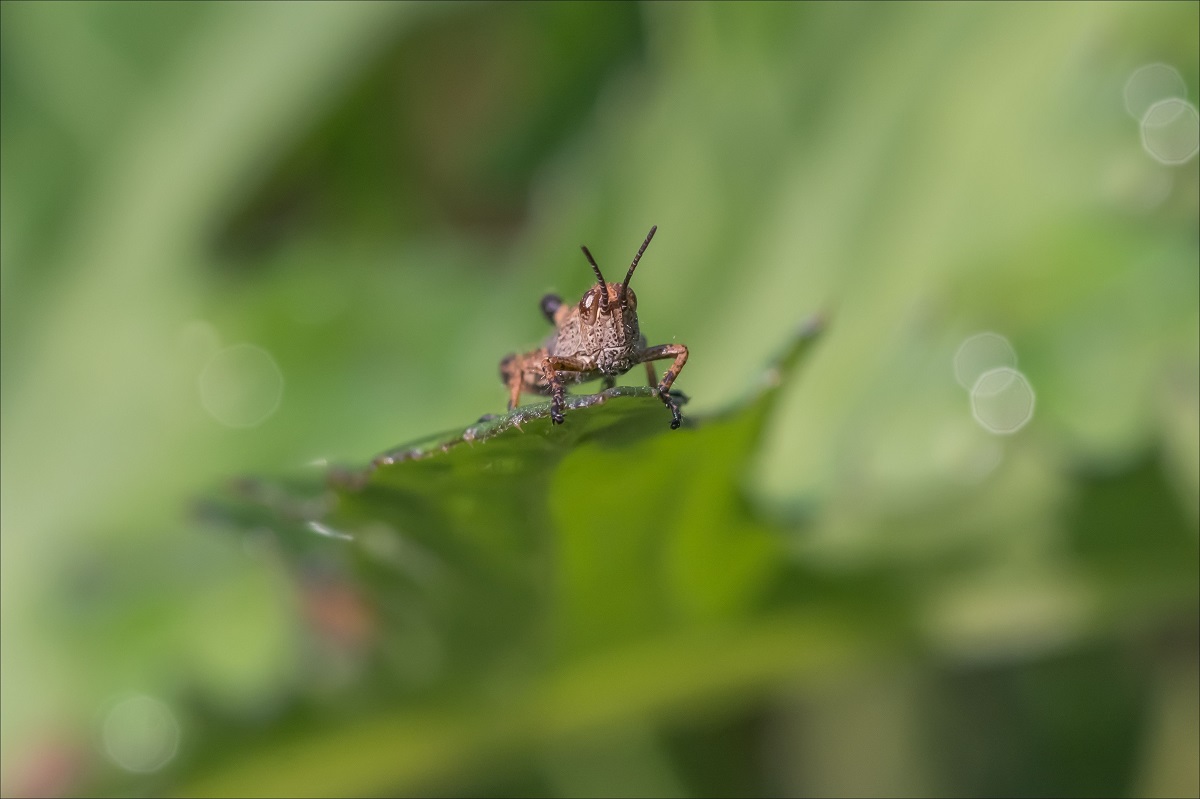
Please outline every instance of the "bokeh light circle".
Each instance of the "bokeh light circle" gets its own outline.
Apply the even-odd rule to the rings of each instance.
[[[1143,120],[1148,110],[1156,103],[1169,98],[1187,98],[1186,84],[1180,73],[1171,66],[1161,63],[1151,63],[1136,69],[1127,80],[1124,89],[1124,101],[1127,112],[1137,121]]]
[[[953,361],[955,376],[960,385],[969,390],[973,387],[981,375],[990,370],[1000,367],[1015,367],[1017,363],[1016,353],[1006,337],[990,331],[986,331],[971,336],[963,340],[955,354]]]
[[[972,413],[977,423],[990,433],[1004,435],[1015,433],[1022,428],[1032,419],[1036,400],[1034,392],[1027,378],[1018,370],[1007,367],[1000,367],[986,372],[979,377],[970,391]]]
[[[237,428],[255,427],[271,416],[279,407],[283,391],[283,375],[272,356],[262,348],[244,343],[224,348],[214,354],[197,378],[202,405],[214,419],[227,426]]]
[[[165,703],[148,695],[138,694],[119,701],[109,710],[103,721],[102,740],[105,753],[116,765],[130,772],[147,773],[159,770],[174,758],[179,746],[180,728],[174,713]]]
[[[1200,148],[1200,113],[1195,106],[1185,100],[1170,98],[1154,103],[1146,112],[1141,122],[1141,135],[1143,147],[1147,153],[1161,163],[1174,166],[1186,163],[1196,156]]]

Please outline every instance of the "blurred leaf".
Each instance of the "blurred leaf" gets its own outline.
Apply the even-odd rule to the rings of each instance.
[[[1151,618],[1200,592],[1195,523],[1188,519],[1179,497],[1170,488],[1161,458],[1146,458],[1114,474],[1088,475],[1080,480],[1080,488],[1068,527],[1069,543],[1104,592],[1103,600],[1108,612],[1125,619]]]
[[[1050,796],[1126,796],[1132,781],[1138,753],[1136,745],[1145,723],[1146,676],[1129,652],[1110,646],[1091,647],[1036,662],[966,668],[939,676],[937,694],[931,698],[934,738],[931,749],[950,780],[950,792],[961,795]]]

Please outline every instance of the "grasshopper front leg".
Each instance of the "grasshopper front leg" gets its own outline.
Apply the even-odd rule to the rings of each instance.
[[[559,372],[589,372],[592,368],[590,362],[582,358],[576,357],[548,356],[541,362],[542,373],[550,387],[551,399],[551,418],[552,424],[563,424],[564,391]]]
[[[672,398],[669,392],[672,385],[689,357],[687,347],[681,344],[668,344],[645,348],[641,351],[637,361],[647,363],[648,373],[653,378],[653,368],[649,362],[670,358],[674,358],[672,365],[667,369],[657,387],[660,398],[672,414],[671,429],[677,429],[681,423],[681,414],[678,403]]]

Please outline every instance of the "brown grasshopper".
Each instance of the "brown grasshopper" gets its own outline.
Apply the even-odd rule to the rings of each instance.
[[[587,247],[581,247],[599,282],[586,292],[577,305],[566,305],[558,295],[548,294],[541,299],[541,311],[556,328],[541,348],[522,354],[510,354],[500,362],[500,374],[510,393],[508,410],[516,409],[522,391],[551,397],[551,424],[563,424],[564,383],[580,383],[602,377],[606,389],[615,385],[615,377],[627,372],[639,363],[645,363],[649,384],[657,386],[658,396],[672,413],[671,429],[677,429],[681,422],[679,405],[669,390],[688,358],[688,350],[683,344],[668,344],[649,347],[639,328],[636,295],[628,283],[657,229],[654,225],[634,258],[623,283],[607,283]],[[675,358],[661,380],[657,381],[652,361]]]

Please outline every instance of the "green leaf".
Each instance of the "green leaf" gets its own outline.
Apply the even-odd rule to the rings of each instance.
[[[324,479],[241,480],[205,510],[259,536],[267,528],[284,557],[302,572],[316,562],[333,563],[370,609],[379,668],[369,690],[384,709],[344,726],[315,724],[287,743],[266,742],[180,786],[183,794],[351,792],[396,789],[461,767],[498,748],[551,740],[559,734],[674,712],[720,697],[745,693],[806,666],[828,667],[858,643],[859,631],[822,612],[774,609],[745,624],[750,610],[768,610],[767,594],[787,564],[780,533],[756,516],[741,494],[740,481],[780,392],[810,351],[822,325],[810,321],[797,335],[751,396],[736,408],[670,430],[670,416],[653,389],[624,387],[568,399],[565,425],[551,426],[547,402],[386,452],[362,469],[331,469]],[[413,680],[432,647],[442,667]],[[487,691],[478,704],[461,703],[464,692]],[[439,687],[454,688],[454,700],[436,699]],[[500,679],[500,700],[485,685]]]

